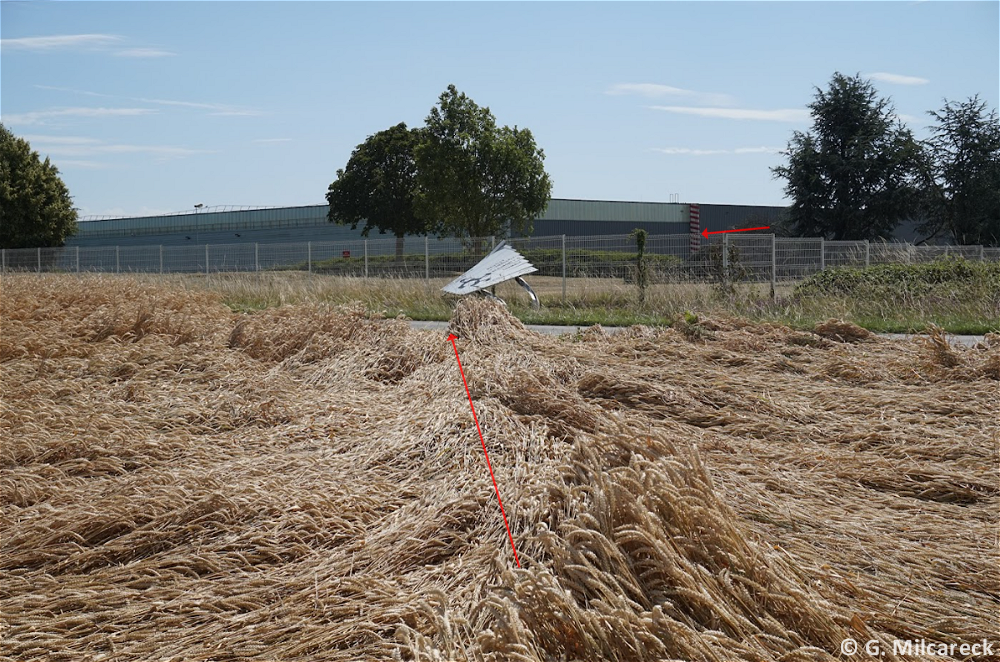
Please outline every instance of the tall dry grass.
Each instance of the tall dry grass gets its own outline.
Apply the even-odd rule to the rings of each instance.
[[[218,294],[124,278],[4,276],[2,286],[0,449],[0,604],[3,659],[229,660],[396,659],[427,660],[832,660],[844,637],[969,642],[996,634],[1000,591],[997,545],[1000,346],[950,347],[943,335],[926,342],[890,342],[831,321],[818,335],[731,320],[701,320],[677,331],[637,327],[610,337],[597,328],[568,338],[541,337],[486,300],[462,303],[451,322],[523,567],[514,563],[450,345],[443,334],[411,330],[405,320],[384,319],[360,306],[295,305],[239,316],[223,306]]]

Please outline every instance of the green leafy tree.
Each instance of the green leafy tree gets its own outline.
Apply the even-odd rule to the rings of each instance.
[[[353,151],[346,167],[337,171],[337,178],[329,187],[326,197],[329,204],[328,220],[356,228],[363,223],[362,235],[367,237],[373,229],[381,233],[392,233],[396,238],[396,260],[402,257],[404,236],[428,233],[432,228],[415,212],[416,174],[415,149],[421,141],[422,129],[408,129],[404,122],[395,126],[371,135]]]
[[[16,137],[0,123],[0,248],[25,248],[62,246],[67,238],[76,232],[77,214],[67,188],[59,176],[58,170],[47,158],[43,161],[26,140]]]
[[[920,231],[931,236],[947,234],[958,244],[1000,245],[1000,124],[996,109],[987,112],[987,106],[977,95],[959,103],[946,102],[940,112],[928,111],[937,122],[932,128],[932,138],[926,142],[930,157],[925,213],[927,220],[919,227]]]
[[[425,139],[416,149],[418,191],[417,208],[422,217],[439,221],[444,232],[459,237],[484,237],[490,235],[505,235],[509,232],[530,233],[534,219],[545,210],[551,195],[551,182],[543,167],[544,153],[537,147],[530,130],[498,126],[488,107],[479,107],[473,100],[450,84],[426,119]]]
[[[918,206],[919,175],[924,156],[920,145],[897,118],[889,100],[880,98],[871,83],[858,75],[850,77],[835,73],[827,90],[816,89],[815,99],[809,106],[813,120],[812,132],[795,132],[785,152],[789,163],[771,169],[775,176],[786,180],[785,192],[793,201],[789,211],[789,223],[798,235],[824,236],[829,239],[874,239],[890,237],[899,222],[914,215]]]

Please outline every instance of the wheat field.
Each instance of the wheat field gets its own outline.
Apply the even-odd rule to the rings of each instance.
[[[940,332],[921,340],[889,341],[833,319],[809,332],[724,319],[688,319],[669,329],[638,327],[610,336],[597,327],[571,337],[534,334],[497,304],[475,299],[459,303],[451,323],[522,567],[515,562],[447,333],[412,330],[405,319],[384,319],[357,307],[305,303],[234,314],[211,292],[127,277],[3,276],[0,345],[0,610],[3,660],[726,660],[771,661],[838,660],[842,640],[973,642],[1000,632],[999,337],[974,348],[951,347]]]

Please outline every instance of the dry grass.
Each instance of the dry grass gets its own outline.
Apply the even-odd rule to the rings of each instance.
[[[996,635],[1000,593],[997,544],[1000,342],[969,349],[949,346],[943,335],[922,343],[856,339],[847,327],[822,336],[732,320],[701,320],[699,334],[637,327],[610,337],[597,328],[572,338],[541,337],[486,300],[464,302],[451,322],[523,566],[516,568],[446,334],[412,330],[404,320],[383,319],[357,307],[296,305],[243,316],[231,313],[214,294],[109,277],[4,276],[2,284],[0,494],[2,498],[0,581],[4,659],[352,660],[833,660],[843,637],[971,642]]]

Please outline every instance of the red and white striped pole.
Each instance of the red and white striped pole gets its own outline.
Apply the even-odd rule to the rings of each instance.
[[[690,219],[689,218],[690,239],[690,252],[697,252],[700,248],[701,231],[700,224],[700,205],[693,203],[689,205]]]

